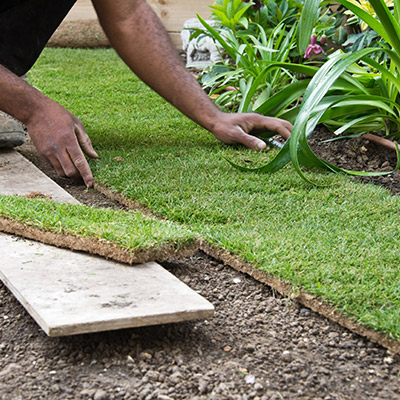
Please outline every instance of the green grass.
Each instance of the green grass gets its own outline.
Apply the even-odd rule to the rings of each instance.
[[[378,187],[364,185],[351,181],[348,177],[308,171],[313,180],[321,183],[325,187],[312,187],[303,181],[290,166],[272,175],[245,173],[235,170],[225,161],[224,157],[254,165],[269,160],[273,153],[255,153],[242,148],[227,147],[219,143],[208,133],[189,121],[135,78],[111,50],[73,50],[47,49],[29,76],[31,82],[67,108],[83,121],[100,156],[100,160],[90,162],[97,181],[144,205],[173,222],[197,232],[209,242],[220,246],[266,272],[319,297],[356,320],[400,340],[400,258],[399,199]],[[116,226],[127,224],[122,216],[115,220]],[[122,157],[122,162],[114,161],[115,156]],[[13,217],[20,215],[17,207]]]
[[[191,243],[197,236],[188,229],[168,221],[163,221],[145,216],[139,212],[125,212],[120,210],[98,209],[82,205],[62,204],[50,200],[40,199],[29,199],[18,196],[0,196],[0,215],[18,222],[50,232],[68,234],[79,237],[84,237],[107,241],[116,244],[122,248],[129,250],[137,250],[158,249],[165,245],[171,244],[181,246]]]

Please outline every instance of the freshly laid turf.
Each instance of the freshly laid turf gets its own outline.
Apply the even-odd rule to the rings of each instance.
[[[185,228],[171,222],[145,216],[140,212],[125,212],[120,210],[100,209],[79,205],[57,203],[53,201],[44,199],[29,199],[19,196],[0,196],[0,215],[4,217],[44,231],[71,235],[77,237],[90,238],[115,244],[124,249],[131,250],[139,250],[156,249],[172,244],[176,247],[188,245],[196,239],[197,235]]]
[[[272,175],[245,173],[235,170],[226,162],[225,157],[251,165],[264,162],[272,156],[273,151],[261,154],[220,144],[208,133],[189,121],[134,77],[111,50],[72,50],[48,49],[42,56],[30,75],[31,82],[63,105],[83,121],[101,158],[91,162],[96,181],[148,207],[159,215],[198,233],[210,243],[217,245],[268,273],[319,297],[356,320],[400,340],[400,258],[399,199],[380,188],[351,182],[350,178],[309,171],[314,180],[324,185],[312,188],[300,178],[290,166]],[[129,232],[129,221],[120,216],[115,218],[115,227],[124,226]],[[88,224],[101,218],[97,211],[87,215]],[[53,217],[47,212],[41,214],[41,224]],[[19,218],[20,213],[18,204],[12,218]],[[77,234],[81,232],[77,221]]]

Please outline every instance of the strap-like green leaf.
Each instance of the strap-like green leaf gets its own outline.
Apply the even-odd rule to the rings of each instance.
[[[318,18],[318,14],[320,2],[320,0],[305,0],[299,23],[299,27],[297,33],[298,50],[300,54],[304,54],[307,47],[310,42],[310,39],[313,29]]]
[[[196,14],[198,19],[201,23],[212,35],[214,39],[218,41],[227,53],[232,59],[235,59],[236,55],[232,48],[227,43],[224,39],[218,32],[217,30],[210,25],[203,19],[197,14]]]
[[[400,29],[399,22],[395,20],[391,12],[387,6],[384,0],[368,0],[374,9],[379,20],[382,26],[386,33],[388,40],[386,40],[396,51],[399,55],[400,51]]]

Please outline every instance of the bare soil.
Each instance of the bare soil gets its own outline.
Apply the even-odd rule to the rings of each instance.
[[[97,19],[89,20],[82,20],[64,21],[56,31],[47,44],[48,47],[86,48],[101,48],[110,47],[110,44],[104,32]]]
[[[400,361],[397,356],[302,306],[279,295],[267,286],[226,266],[199,251],[195,256],[182,259],[169,259],[161,264],[214,304],[216,311],[215,317],[209,320],[83,335],[63,338],[48,338],[4,286],[0,286],[0,399],[161,399],[264,399],[400,399]],[[348,166],[355,158],[354,167],[360,169],[357,157],[364,163],[361,168],[390,168],[393,163],[393,155],[359,139],[355,142],[339,141],[329,145],[320,144],[318,139],[313,139],[312,146],[327,159]],[[31,147],[23,146],[24,153],[81,202],[102,207],[121,207],[97,192],[85,190],[82,184],[56,177],[53,171],[39,159]],[[395,193],[399,187],[397,175],[370,180],[374,183],[384,185]],[[321,131],[318,136],[322,137],[326,134]]]

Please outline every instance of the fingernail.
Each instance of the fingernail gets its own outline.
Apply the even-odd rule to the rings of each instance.
[[[264,142],[259,142],[257,145],[257,150],[261,150],[265,149],[266,145]]]

